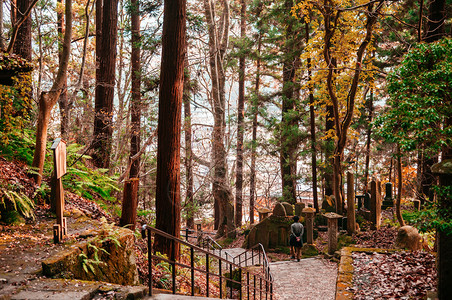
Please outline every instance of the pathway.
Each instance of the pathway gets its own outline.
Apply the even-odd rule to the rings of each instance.
[[[313,299],[317,300],[320,299],[324,300],[335,299],[337,271],[337,265],[327,260],[320,258],[306,258],[299,262],[293,261],[282,261],[270,263],[270,269],[274,279],[274,291],[276,300],[297,299]]]

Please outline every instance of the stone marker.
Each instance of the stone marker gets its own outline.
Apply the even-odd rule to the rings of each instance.
[[[57,219],[57,224],[53,225],[54,243],[60,243],[67,234],[66,218],[64,218],[64,191],[62,181],[62,177],[66,172],[66,142],[60,138],[56,138],[51,146],[54,156],[54,172],[55,194],[55,203]]]
[[[354,177],[352,173],[348,172],[347,173],[347,225],[347,231],[350,235],[354,233],[355,233],[356,224],[355,215],[355,205],[354,200],[355,196],[354,187],[353,181],[354,183]]]
[[[382,209],[384,210],[388,208],[389,207],[393,207],[394,205],[394,199],[392,193],[392,184],[391,182],[387,182],[385,185],[385,195],[384,200],[382,203]]]
[[[287,202],[282,202],[281,204],[284,206],[286,213],[287,216],[292,216],[295,214],[293,214],[294,212],[293,205]]]
[[[338,224],[338,219],[342,218],[344,216],[334,213],[327,213],[323,215],[327,218],[328,222],[328,254],[332,255],[337,249],[337,244]]]
[[[305,203],[300,202],[296,202],[294,206],[295,206],[295,215],[300,216],[301,216],[302,213],[304,208],[305,208]]]
[[[378,229],[380,228],[381,220],[381,211],[380,198],[379,190],[378,186],[380,185],[378,181],[372,180],[371,183],[371,207],[370,212],[371,210],[371,215],[372,229]]]
[[[421,202],[420,200],[416,199],[412,201],[415,209],[418,211],[420,210]]]
[[[316,210],[313,208],[308,207],[303,209],[302,212],[305,216],[306,220],[306,228],[307,240],[307,244],[313,244],[314,242],[313,236],[314,218]]]
[[[287,216],[285,208],[283,204],[278,202],[275,206],[273,210],[273,215],[276,216]]]
[[[257,210],[259,214],[259,222],[260,222],[264,219],[268,217],[269,213],[272,212],[269,208],[265,207],[261,208],[257,208]]]

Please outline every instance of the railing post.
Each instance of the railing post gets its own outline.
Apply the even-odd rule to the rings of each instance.
[[[172,240],[172,280],[173,284],[172,289],[173,294],[176,294],[176,259],[175,255],[176,241],[174,240]]]
[[[186,240],[188,243],[189,233],[189,228],[187,228],[185,229],[186,233],[185,231],[186,235]]]
[[[219,263],[219,285],[220,295],[220,299],[222,299],[223,291],[222,286],[223,288],[222,279],[222,262],[220,258]]]
[[[259,296],[260,294],[259,299],[262,299],[262,277],[259,276],[260,285],[259,286]]]
[[[250,286],[249,277],[249,273],[248,270],[246,274],[247,278],[247,300],[251,299],[250,298]]]
[[[151,296],[153,295],[152,290],[152,247],[151,232],[149,228],[147,229],[146,229],[148,234],[147,238],[148,238],[147,242],[148,246],[148,283],[149,295]]]
[[[209,255],[210,254],[206,253],[206,297],[209,297]]]
[[[233,286],[234,284],[233,279],[234,281],[233,276],[234,278],[233,273],[232,265],[230,262],[229,266],[230,266],[229,270],[230,268],[230,280],[231,278],[230,283],[230,297],[232,300]]]
[[[253,299],[255,300],[256,298],[256,276],[255,274],[253,275],[254,279],[253,282],[254,288]]]
[[[193,247],[190,247],[190,251],[191,265],[191,294],[193,297],[195,293],[194,289],[195,285],[194,270],[194,251]]]
[[[239,276],[240,280],[239,293],[239,299],[241,300],[242,298],[242,269],[243,268],[239,267]]]

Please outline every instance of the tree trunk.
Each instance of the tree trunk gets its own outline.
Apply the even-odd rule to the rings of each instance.
[[[164,17],[163,24],[161,70],[160,77],[159,102],[158,145],[157,154],[156,204],[156,227],[176,237],[180,237],[180,146],[181,124],[181,110],[183,94],[186,26],[186,1],[182,0],[164,1]],[[170,243],[164,238],[156,236],[154,250],[166,254],[172,259],[179,257],[179,248],[174,243]]]
[[[30,17],[27,17],[17,31],[17,35],[16,40],[21,42],[19,43],[14,43],[13,52],[23,58],[31,62],[32,56],[32,40],[31,31],[32,21]],[[26,12],[32,4],[32,0],[17,0],[16,4],[18,12],[16,12],[16,22],[19,18],[18,17]]]
[[[402,189],[403,185],[402,170],[401,155],[400,146],[401,145],[397,144],[397,170],[398,190],[396,202],[396,214],[400,227],[405,226],[405,224],[401,211],[401,207]]]
[[[184,109],[184,126],[185,148],[186,189],[186,197],[187,217],[186,224],[187,228],[194,228],[194,209],[193,176],[192,140],[191,115],[190,95],[191,91],[190,82],[190,75],[188,57],[188,39],[186,36],[186,53],[184,61],[185,70],[184,83],[184,93],[183,97]]]
[[[347,140],[347,133],[353,119],[354,113],[355,103],[361,69],[361,65],[365,51],[371,40],[375,23],[379,12],[383,6],[383,1],[376,3],[376,7],[374,10],[374,4],[369,4],[367,7],[366,35],[359,45],[356,55],[355,71],[354,71],[351,84],[349,88],[345,110],[345,114],[340,114],[340,105],[338,96],[334,88],[334,54],[331,43],[335,33],[336,19],[339,18],[340,11],[334,11],[334,8],[330,6],[324,6],[324,10],[323,15],[325,27],[324,40],[325,45],[323,51],[325,61],[328,67],[327,84],[327,88],[330,99],[332,103],[336,137],[334,153],[333,176],[334,192],[336,204],[336,210],[338,214],[342,214],[343,209],[342,180],[342,167],[343,155]]]
[[[298,124],[297,117],[293,115],[296,110],[296,101],[294,93],[296,62],[297,56],[294,52],[295,50],[294,39],[293,20],[289,20],[286,31],[283,59],[283,79],[282,102],[282,117],[280,130],[281,134],[280,164],[281,166],[282,192],[283,200],[292,203],[296,203],[296,190],[297,158],[298,136],[293,134],[298,128]],[[293,5],[293,0],[285,0],[285,13],[290,16],[290,11]]]
[[[237,115],[238,113],[237,136],[237,155],[236,178],[236,188],[235,211],[235,225],[239,228],[242,224],[243,181],[243,155],[244,125],[244,113],[245,91],[245,54],[242,53],[239,59],[239,89]],[[241,22],[240,26],[241,30],[241,39],[243,40],[246,36],[246,4],[245,0],[241,0]]]
[[[226,234],[233,236],[235,235],[234,214],[234,208],[232,204],[232,197],[227,178],[227,174],[226,153],[224,145],[225,127],[225,73],[224,56],[227,49],[229,29],[229,4],[227,0],[222,0],[222,17],[217,29],[215,22],[215,16],[214,3],[210,0],[204,0],[204,5],[209,37],[209,60],[212,83],[212,91],[211,96],[213,104],[214,120],[213,139],[213,157],[214,165],[213,194],[214,200],[218,206],[218,227],[217,236],[222,236]]]
[[[64,80],[67,73],[70,51],[72,32],[72,5],[71,0],[66,0],[65,7],[65,15],[66,23],[65,34],[63,44],[62,58],[60,62],[57,75],[50,91],[41,93],[39,101],[39,107],[36,138],[36,143],[32,166],[38,169],[39,174],[35,178],[37,185],[40,185],[42,181],[43,168],[44,164],[47,136],[47,130],[52,108],[56,103],[64,85]]]
[[[373,90],[371,90],[370,97],[368,101],[368,126],[367,130],[366,151],[365,164],[364,185],[364,192],[365,194],[368,190],[369,175],[370,157],[370,156],[371,135],[372,131],[371,124],[373,116]]]
[[[324,183],[324,195],[330,196],[333,195],[333,166],[334,162],[333,159],[334,141],[331,137],[325,140],[325,146],[324,150],[325,156],[325,165],[323,173]],[[334,114],[332,105],[327,105],[326,110],[325,131],[328,132],[334,129],[334,120],[333,122]]]
[[[131,11],[131,25],[132,37],[131,41],[132,45],[131,62],[132,66],[131,75],[132,80],[131,93],[132,96],[131,101],[131,136],[130,157],[132,157],[140,151],[141,129],[140,123],[141,119],[141,111],[142,107],[141,102],[141,94],[140,90],[141,82],[141,65],[140,50],[141,46],[140,25],[140,9],[138,0],[132,0],[130,9]],[[129,178],[139,178],[140,162],[140,158],[138,158],[131,163],[130,173]]]
[[[101,50],[99,57],[99,67],[96,71],[96,77],[97,81],[95,93],[95,111],[93,140],[92,147],[94,151],[92,155],[95,166],[103,168],[109,168],[110,164],[110,156],[111,152],[113,128],[112,124],[113,116],[113,108],[116,62],[117,22],[118,0],[112,0],[103,2],[102,13],[102,25]]]
[[[318,193],[317,188],[317,164],[316,157],[317,159],[316,140],[315,119],[314,98],[314,94],[313,88],[309,85],[309,99],[310,121],[311,145],[311,159],[312,177],[312,181],[313,197],[314,207],[317,213],[319,213]],[[310,82],[312,77],[311,66],[311,58],[307,58],[308,82]],[[306,22],[305,27],[306,45],[309,40],[309,24]]]
[[[68,104],[67,81],[67,76],[63,80],[63,89],[59,97],[58,101],[60,112],[60,132],[62,137],[67,141],[67,133],[69,125],[69,108]],[[64,22],[63,17],[63,13],[61,13],[61,10],[57,9],[57,32],[58,30],[59,61],[61,61],[62,51],[62,45],[64,33],[63,24]],[[61,6],[62,0],[57,0],[57,4]]]
[[[261,54],[261,49],[262,43],[261,36],[259,33],[258,42],[258,46],[256,68],[255,96],[252,100],[251,106],[252,112],[252,136],[251,153],[250,176],[250,202],[249,206],[250,214],[250,224],[254,224],[254,212],[255,208],[256,188],[256,159],[257,137],[257,123],[258,111],[260,95],[260,82],[261,60],[260,56]]]

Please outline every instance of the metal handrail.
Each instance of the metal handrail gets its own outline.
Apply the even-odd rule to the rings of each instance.
[[[232,261],[210,252],[209,251],[178,238],[171,235],[158,229],[144,225],[142,229],[142,235],[144,239],[147,236],[149,268],[149,293],[152,297],[152,281],[153,283],[152,262],[154,259],[166,262],[172,266],[172,293],[176,295],[176,267],[187,268],[191,270],[191,295],[194,296],[194,271],[206,274],[206,296],[209,297],[209,276],[216,276],[219,280],[220,298],[223,298],[222,281],[230,282],[230,297],[233,298],[233,284],[240,285],[239,294],[239,300],[243,295],[242,290],[244,286],[248,300],[252,291],[255,300],[258,292],[259,299],[263,299],[262,294],[267,299],[273,299],[273,280],[269,277],[265,278],[257,274],[251,274],[250,270],[246,270],[241,266],[236,264]],[[180,245],[184,245],[190,248],[190,265],[179,262],[175,259],[169,258],[169,259],[153,254],[153,246],[151,236],[152,234],[164,237],[174,242],[173,249],[176,249],[176,242]],[[194,251],[205,255],[206,259],[206,270],[194,267]],[[211,258],[217,260],[219,265],[218,274],[209,269]],[[230,277],[227,277],[222,274],[222,263],[225,263],[226,269],[229,265]],[[232,275],[234,270],[238,270],[240,281],[235,280]],[[246,277],[246,283],[242,277],[244,273]],[[251,277],[253,280],[253,286],[250,282]]]
[[[255,265],[254,261],[254,257],[256,257],[255,253],[255,249],[258,248],[257,251],[257,255],[259,259],[259,264],[263,263],[262,264],[264,273],[267,279],[273,281],[273,278],[270,272],[269,260],[266,254],[265,249],[261,243],[259,243],[232,258],[235,264],[242,265],[242,263],[244,263],[246,268],[248,265],[248,261],[251,260],[251,264],[249,265]],[[251,257],[250,257],[246,255],[251,252]],[[244,256],[244,260],[242,262],[242,260],[243,255]],[[261,260],[261,252],[262,254],[262,263]]]

